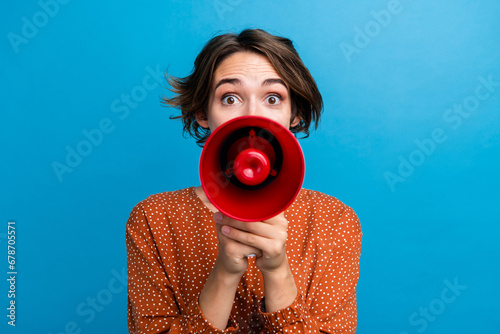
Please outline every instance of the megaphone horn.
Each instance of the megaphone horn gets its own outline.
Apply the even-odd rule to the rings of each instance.
[[[301,188],[304,176],[305,165],[302,151],[297,140],[290,131],[279,124],[266,118],[254,116],[245,116],[228,121],[216,129],[207,140],[203,149],[200,160],[200,177],[202,186],[210,202],[222,213],[234,219],[244,221],[262,221],[275,216],[287,208],[293,201]]]

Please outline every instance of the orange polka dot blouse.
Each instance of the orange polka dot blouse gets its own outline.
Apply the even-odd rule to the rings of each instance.
[[[212,213],[195,194],[195,187],[185,189],[152,195],[135,206],[127,222],[126,235],[128,273],[128,320],[129,332],[138,334],[153,333],[355,333],[357,321],[356,298],[356,287],[359,275],[359,263],[362,235],[358,218],[352,209],[330,196],[314,191],[302,189],[292,205],[284,213],[289,223],[286,249],[290,266],[296,282],[298,294],[292,305],[276,312],[265,313],[265,299],[262,275],[250,257],[248,267],[239,284],[226,330],[215,329],[205,318],[199,307],[198,297],[216,260],[218,242]]]

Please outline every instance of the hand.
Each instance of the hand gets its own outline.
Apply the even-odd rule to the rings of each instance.
[[[286,256],[286,247],[288,223],[283,213],[262,222],[245,222],[234,220],[217,212],[214,216],[219,237],[219,254],[224,253],[223,257],[224,261],[228,261],[228,269],[238,271],[243,269],[246,270],[247,264],[247,257],[253,254],[256,256],[256,264],[263,274],[272,274],[280,270],[284,271],[288,271],[288,264]]]
[[[247,256],[256,255],[256,265],[262,273],[264,281],[264,293],[266,297],[266,312],[273,312],[291,305],[296,297],[298,292],[293,275],[289,266],[286,254],[286,247],[288,223],[283,213],[262,222],[244,222],[231,219],[218,212],[214,214],[219,240],[219,255],[214,268],[219,268],[220,263],[228,270],[233,270],[241,276],[246,270],[248,263]]]
[[[219,245],[218,250],[218,255],[216,263],[216,268],[228,274],[242,276],[246,270],[248,265],[248,256],[256,255],[261,256],[262,252],[255,248],[232,239],[226,235],[223,231],[230,227],[226,225],[230,219],[230,218],[224,216],[219,212],[214,213],[214,219],[216,222],[216,229],[218,236]]]

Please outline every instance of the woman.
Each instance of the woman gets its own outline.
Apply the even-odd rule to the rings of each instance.
[[[129,284],[128,319],[130,333],[354,333],[356,329],[356,286],[359,274],[359,261],[362,236],[358,219],[354,212],[335,198],[318,192],[302,189],[292,205],[275,217],[261,222],[241,222],[222,215],[209,201],[200,186],[150,196],[134,208],[127,223],[127,243]],[[261,30],[245,30],[238,34],[224,34],[211,39],[196,58],[193,72],[185,78],[168,78],[176,96],[163,100],[166,104],[181,109],[184,128],[202,145],[214,130],[228,120],[247,115],[262,116],[276,121],[294,133],[303,133],[308,136],[311,123],[317,124],[322,110],[322,98],[313,79],[289,39],[275,36]]]

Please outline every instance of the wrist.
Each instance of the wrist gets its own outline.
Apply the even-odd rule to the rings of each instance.
[[[223,330],[225,329],[230,315],[234,300],[237,287],[241,278],[236,275],[228,273],[220,269],[216,262],[199,296],[198,302],[201,311],[203,315],[215,328]]]
[[[242,273],[236,272],[232,272],[225,270],[223,266],[221,266],[217,260],[211,272],[210,276],[221,285],[226,287],[233,287],[236,289],[244,273],[243,271]]]
[[[266,273],[263,273],[265,300],[265,312],[273,312],[288,307],[293,303],[297,296],[298,292],[293,275],[289,267]]]
[[[279,268],[277,268],[271,271],[261,271],[265,282],[273,283],[277,283],[282,282],[286,280],[293,279],[293,275],[288,265],[287,263],[287,265]]]

